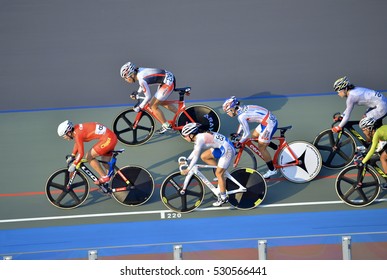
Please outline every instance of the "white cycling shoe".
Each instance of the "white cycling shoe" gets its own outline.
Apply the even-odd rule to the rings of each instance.
[[[277,174],[278,170],[277,172],[277,169],[273,169],[275,170],[268,170],[263,176],[264,179],[268,179],[272,176],[276,174]]]

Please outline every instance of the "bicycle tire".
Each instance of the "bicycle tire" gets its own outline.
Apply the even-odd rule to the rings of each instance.
[[[185,112],[196,122],[201,124],[201,129],[207,131],[218,132],[220,128],[220,120],[219,116],[211,107],[204,105],[193,105],[186,108],[184,112],[181,112],[177,119],[176,126],[183,126],[186,124],[191,122],[186,115]],[[180,132],[181,135],[181,131]]]
[[[253,151],[249,148],[245,146],[243,150],[242,154],[237,166],[233,166],[235,167],[244,168],[250,168],[256,170],[257,170],[258,165],[257,163],[257,159]]]
[[[153,135],[155,131],[155,121],[153,117],[147,112],[143,111],[140,119],[137,124],[137,128],[133,128],[133,123],[138,113],[131,109],[129,109],[122,112],[114,119],[113,124],[113,130],[119,141],[124,144],[130,146],[136,146],[144,144],[150,140]]]
[[[304,141],[293,141],[295,142],[288,143],[288,147],[283,148],[279,153],[278,158],[278,165],[285,165],[294,162],[294,158],[291,151],[295,154],[296,158],[299,160],[299,164],[297,165],[280,168],[279,169],[283,176],[289,181],[295,183],[304,183],[308,182],[312,180],[320,173],[322,166],[322,158],[320,153],[318,149],[312,144],[308,142]]]
[[[160,188],[160,194],[161,200],[166,207],[171,210],[175,212],[182,213],[187,213],[192,211],[199,207],[203,201],[205,194],[205,189],[202,182],[199,177],[194,174],[190,179],[187,187],[184,194],[179,193],[181,189],[184,185],[184,181],[186,178],[186,176],[181,175],[180,172],[176,172],[169,175],[163,182]]]
[[[120,175],[121,172],[130,182],[130,186],[128,189],[114,192],[113,190],[112,194],[113,198],[119,203],[125,206],[138,206],[143,204],[147,202],[151,197],[154,191],[154,181],[152,176],[149,171],[142,167],[133,165],[131,166],[126,166],[121,168],[114,174],[112,178],[111,183],[112,190],[118,189],[123,187],[127,187],[127,185]]]
[[[238,209],[243,210],[249,210],[254,208],[258,206],[264,199],[267,193],[267,186],[266,182],[260,173],[250,168],[239,168],[232,171],[230,175],[239,182],[243,186],[247,189],[247,191],[233,194],[230,194],[228,200],[231,205]],[[226,183],[226,187],[227,191],[235,190],[239,188],[233,181],[227,178]]]
[[[335,186],[336,192],[340,199],[345,203],[350,206],[355,207],[364,207],[370,204],[375,201],[378,196],[380,192],[380,179],[376,171],[368,166],[366,166],[366,173],[364,176],[361,188],[357,187],[358,167],[354,165],[350,165],[343,169],[338,175],[336,179]]]
[[[46,196],[49,202],[54,206],[61,209],[73,209],[83,204],[86,200],[90,192],[89,183],[85,175],[81,172],[77,172],[75,177],[72,183],[70,188],[68,188],[69,179],[69,173],[67,168],[63,168],[56,171],[49,177],[46,183],[45,190]]]
[[[312,143],[317,147],[322,157],[322,162],[323,166],[329,169],[337,169],[342,168],[349,165],[352,161],[355,155],[356,149],[356,142],[352,135],[346,131],[342,131],[341,138],[339,144],[339,148],[333,151],[333,146],[337,139],[338,135],[337,133],[332,133],[331,129],[327,129],[319,133],[319,134]]]

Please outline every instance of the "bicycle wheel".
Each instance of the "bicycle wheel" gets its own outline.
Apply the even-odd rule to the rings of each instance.
[[[229,203],[238,209],[244,210],[248,210],[254,208],[260,204],[264,199],[266,195],[267,191],[267,187],[266,182],[260,173],[250,168],[240,168],[232,171],[231,176],[239,182],[243,186],[247,189],[247,191],[233,194],[229,194]],[[226,187],[227,191],[235,190],[239,188],[233,181],[227,178],[226,183]]]
[[[320,154],[318,150],[315,146],[310,143],[303,141],[295,141],[288,144],[288,147],[286,147],[279,152],[278,161],[278,165],[286,165],[291,163],[295,161],[295,158],[299,160],[299,164],[297,165],[285,167],[279,169],[282,174],[285,178],[291,182],[298,183],[303,183],[308,182],[314,179],[319,173],[321,169],[322,165],[322,159]]]
[[[355,152],[355,146],[356,142],[352,135],[345,130],[340,133],[333,133],[330,128],[321,132],[315,139],[313,143],[318,150],[319,150],[322,157],[322,164],[326,167],[332,169],[336,169],[344,167],[350,164],[354,158]],[[333,148],[339,135],[341,137],[338,143],[337,149],[333,149]]]
[[[153,178],[149,172],[145,168],[138,166],[126,166],[119,169],[113,176],[111,183],[112,191],[113,189],[112,195],[115,200],[121,204],[127,206],[138,206],[143,204],[147,202],[151,197],[153,193],[154,189],[154,182]],[[129,187],[124,180],[123,177],[129,180],[130,184],[129,183]],[[122,178],[121,173],[123,176]]]
[[[72,209],[77,207],[84,203],[88,196],[90,190],[88,181],[86,177],[83,173],[77,172],[70,186],[69,185],[69,181],[70,179],[68,170],[65,168],[56,171],[49,177],[46,183],[45,190],[46,196],[51,204],[58,208],[65,209]]]
[[[356,207],[363,207],[368,205],[372,203],[378,196],[380,192],[380,180],[375,170],[367,165],[366,169],[366,173],[364,176],[361,187],[357,186],[358,171],[358,167],[354,165],[350,165],[341,171],[337,176],[335,184],[336,192],[340,199],[345,203],[351,206]]]
[[[200,206],[204,198],[205,190],[202,182],[196,175],[192,175],[192,176],[188,182],[188,184],[184,194],[181,194],[180,191],[183,187],[186,176],[181,175],[180,172],[176,172],[169,175],[164,181],[161,186],[160,190],[160,194],[161,200],[166,207],[171,210],[176,212],[185,213],[190,212],[194,210]]]
[[[238,167],[243,168],[241,167],[247,168],[251,168],[255,170],[257,170],[257,160],[253,151],[246,147],[244,147],[243,151],[237,166],[233,166],[236,167]]]
[[[150,140],[154,133],[155,126],[155,122],[152,116],[148,112],[144,111],[141,112],[141,116],[138,121],[134,129],[134,124],[137,117],[138,113],[133,111],[133,109],[129,109],[122,112],[117,116],[113,122],[113,130],[117,137],[119,141],[126,145],[133,146],[141,145],[145,143]]]
[[[183,126],[186,124],[191,122],[188,117],[187,114],[197,123],[200,123],[203,130],[213,131],[214,132],[218,132],[220,128],[220,119],[217,113],[211,108],[205,105],[193,105],[186,108],[179,116],[177,120],[177,126]]]

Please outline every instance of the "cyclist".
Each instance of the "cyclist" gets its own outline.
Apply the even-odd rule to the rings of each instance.
[[[224,102],[223,107],[224,112],[226,112],[228,116],[233,117],[238,116],[239,127],[236,134],[232,134],[233,137],[243,133],[239,141],[236,145],[237,148],[246,141],[250,134],[249,122],[260,123],[254,130],[252,134],[252,138],[258,138],[258,148],[269,170],[263,175],[266,180],[277,173],[277,171],[274,167],[271,155],[267,150],[267,145],[274,149],[277,149],[277,145],[271,141],[272,137],[277,130],[278,122],[276,116],[271,112],[265,108],[255,105],[248,105],[240,106],[240,103],[234,95]]]
[[[194,123],[187,123],[182,130],[182,135],[187,142],[194,142],[194,149],[187,159],[189,165],[187,169],[181,171],[181,175],[187,175],[190,170],[196,163],[199,157],[207,164],[217,166],[215,173],[217,179],[220,192],[218,199],[218,201],[213,203],[213,206],[217,207],[229,201],[226,192],[226,183],[225,172],[232,162],[235,156],[235,150],[233,144],[223,135],[213,132],[199,132],[200,124]]]
[[[84,155],[86,159],[94,169],[100,175],[99,182],[100,184],[104,184],[108,182],[109,178],[106,171],[101,166],[96,157],[101,156],[102,160],[109,161],[112,155],[111,151],[114,149],[117,142],[117,138],[113,131],[109,130],[106,126],[96,122],[92,122],[73,125],[71,121],[66,120],[59,125],[57,131],[59,136],[69,141],[74,140],[74,145],[71,156],[66,160],[69,165],[68,172],[74,172]],[[99,141],[85,154],[84,150],[84,142],[89,142],[95,140]],[[104,168],[108,169],[108,165]]]
[[[376,129],[375,125],[377,121],[373,118],[364,117],[359,123],[359,125],[363,132],[371,138],[372,138],[372,142],[366,155],[363,159],[359,159],[355,160],[355,164],[361,167],[369,161],[375,152],[379,152],[380,159],[384,173],[387,173],[387,146],[385,141],[387,141],[387,125],[384,125]],[[386,191],[387,188],[387,183],[383,183],[379,186]]]
[[[171,124],[166,119],[162,111],[159,107],[159,104],[174,113],[178,112],[176,106],[164,102],[168,98],[175,87],[176,83],[174,75],[170,72],[163,69],[137,67],[133,62],[127,62],[121,67],[120,72],[121,77],[128,83],[135,83],[137,80],[139,84],[139,89],[131,94],[131,98],[135,100],[137,94],[144,93],[145,98],[139,105],[133,108],[136,113],[143,109],[145,105],[149,102],[152,110],[158,118],[161,120],[162,126],[156,133],[162,134],[171,129]],[[158,84],[158,89],[152,98],[152,95],[149,86]]]
[[[386,116],[387,112],[387,98],[382,94],[374,90],[366,88],[356,86],[350,83],[347,77],[343,77],[338,79],[334,82],[333,88],[338,94],[342,98],[347,98],[346,103],[346,108],[342,115],[341,122],[336,126],[332,128],[332,131],[336,133],[342,130],[343,126],[348,122],[351,113],[355,105],[364,106],[368,107],[368,108],[363,117],[374,118],[376,121],[375,127],[377,128],[382,125],[382,119]],[[372,140],[368,137],[367,140],[369,142]]]

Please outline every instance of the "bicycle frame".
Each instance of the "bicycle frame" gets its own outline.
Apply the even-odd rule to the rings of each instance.
[[[184,96],[186,92],[179,91],[179,100],[167,100],[162,102],[162,106],[163,105],[177,104],[177,109],[176,113],[174,113],[173,119],[168,121],[171,125],[173,130],[180,130],[184,127],[182,126],[176,126],[176,122],[181,113],[184,113],[187,118],[188,118],[190,122],[195,122],[191,116],[187,113],[185,109],[186,107],[184,100]],[[150,115],[160,123],[162,124],[162,121],[154,113],[149,103],[148,103],[144,106],[143,110],[150,114]],[[133,123],[134,130],[137,126],[144,112],[140,111],[137,114],[135,119]],[[137,97],[137,99],[144,99],[144,97]]]
[[[299,165],[299,160],[292,149],[290,147],[287,142],[285,137],[284,136],[282,132],[280,136],[276,136],[271,139],[279,141],[279,144],[273,158],[273,164],[276,169],[284,168],[286,167]],[[259,140],[256,138],[248,138],[242,145],[239,150],[234,161],[234,168],[238,165],[243,152],[244,147],[247,147],[262,159],[263,159],[262,153],[259,150],[257,145],[253,141],[257,142]],[[279,152],[286,148],[289,150],[289,151],[293,159],[294,160],[290,163],[282,165],[279,165],[278,162]]]
[[[205,176],[199,169],[200,168],[214,169],[218,168],[215,166],[199,164],[196,164],[188,173],[184,181],[184,183],[183,187],[180,191],[181,194],[184,194],[189,182],[191,178],[194,174],[198,176],[201,180],[214,194],[218,196],[219,192],[219,189],[214,186]],[[236,179],[232,177],[230,173],[226,170],[225,173],[226,177],[234,182],[239,188],[235,190],[225,192],[228,194],[228,195],[247,191],[247,189],[239,183]]]
[[[349,133],[357,139],[363,145],[367,147],[368,143],[367,142],[359,132],[352,126],[357,125],[358,125],[359,121],[348,121],[345,125],[343,129],[339,133],[338,131],[338,136],[336,140],[335,146],[337,146],[337,144],[340,140],[343,133],[344,129],[348,130]]]

